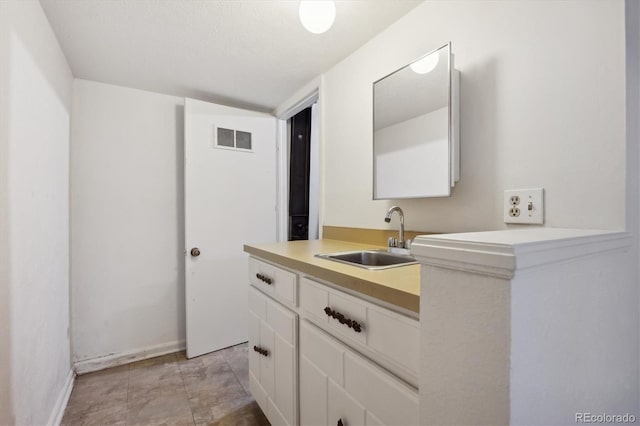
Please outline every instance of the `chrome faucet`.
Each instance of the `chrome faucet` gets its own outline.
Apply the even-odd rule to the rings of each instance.
[[[392,206],[388,211],[385,217],[385,222],[390,223],[393,212],[398,212],[400,219],[399,237],[397,240],[393,237],[390,237],[388,243],[390,247],[406,248],[408,249],[410,245],[410,241],[404,241],[404,214],[401,208],[397,206]]]

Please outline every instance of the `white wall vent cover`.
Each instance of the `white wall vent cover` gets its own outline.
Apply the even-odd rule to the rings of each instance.
[[[219,127],[215,127],[213,148],[216,148],[238,150],[245,151],[252,151],[252,133],[244,131],[230,129]]]

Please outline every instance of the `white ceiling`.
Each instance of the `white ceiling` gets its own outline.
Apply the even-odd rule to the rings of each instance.
[[[422,0],[337,0],[335,25],[326,33],[318,35],[307,32],[298,20],[298,0],[40,0],[69,62],[75,77],[140,89],[266,111],[271,111],[306,83],[338,62],[417,5]]]

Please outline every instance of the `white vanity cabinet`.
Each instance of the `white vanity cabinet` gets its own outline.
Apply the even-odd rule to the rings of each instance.
[[[300,327],[300,421],[302,425],[352,426],[359,425],[373,426],[382,425],[418,425],[419,408],[417,392],[399,379],[357,353],[307,321],[302,319]]]
[[[360,297],[355,293],[348,294],[335,285],[300,272],[292,271],[273,263],[251,257],[249,261],[249,341],[250,387],[252,394],[272,425],[335,425],[339,426],[374,425],[418,425],[419,406],[417,389],[419,358],[419,320],[401,314]]]

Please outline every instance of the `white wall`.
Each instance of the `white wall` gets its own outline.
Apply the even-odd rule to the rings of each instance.
[[[0,424],[13,424],[13,416],[11,388],[10,340],[11,336],[10,311],[10,286],[8,257],[9,259],[9,242],[8,238],[9,220],[6,214],[0,214]],[[8,204],[8,118],[9,100],[8,91],[9,87],[8,74],[9,65],[8,30],[8,3],[0,2],[0,209],[4,212]]]
[[[55,421],[63,405],[72,377],[68,331],[69,323],[69,126],[70,118],[72,74],[38,1],[7,1],[0,4],[0,50],[2,54],[2,71],[0,75],[2,94],[1,112],[2,120],[1,133],[2,173],[0,182],[2,219],[2,298],[0,309],[3,325],[1,346],[2,388],[10,387],[10,407],[4,394],[0,406],[0,423],[39,424]],[[7,324],[10,336],[7,340]],[[7,365],[11,370],[8,378]]]
[[[638,285],[632,279],[635,267],[630,252],[616,252],[582,258],[532,272],[517,273],[511,284],[511,332],[510,381],[511,425],[576,425],[575,413],[612,414],[640,416],[639,394],[638,309]]]
[[[546,226],[618,229],[624,228],[625,149],[624,4],[622,0],[600,1],[569,0],[535,1],[500,1],[455,0],[424,2],[325,74],[322,87],[324,163],[327,168],[324,174],[324,225],[384,228],[384,214],[393,201],[371,201],[372,82],[450,40],[461,75],[461,178],[451,198],[404,200],[398,203],[405,210],[407,229],[439,232],[504,228],[501,211],[503,190],[541,186],[546,189]]]
[[[128,354],[156,353],[173,350],[184,345],[183,166],[183,99],[175,97],[76,79],[73,86],[73,110],[71,160],[71,267],[72,289],[73,358],[76,365],[105,356],[116,357]]]
[[[640,286],[640,254],[639,250],[640,230],[640,2],[633,0],[625,0],[626,55],[626,136],[627,140],[626,149],[626,195],[627,201],[626,208],[626,230],[633,235],[632,262],[636,265],[634,279],[635,284]],[[640,312],[640,300],[638,309]]]
[[[11,316],[9,298],[11,294],[9,276],[9,218],[4,214],[0,214],[0,424],[13,424],[13,411],[11,397]],[[7,113],[9,106],[9,97],[5,95],[9,88],[9,80],[7,74],[9,67],[9,45],[8,38],[9,34],[7,23],[8,3],[0,2],[0,208],[3,212],[8,204],[8,170],[9,161],[7,157],[8,151],[8,132]]]

